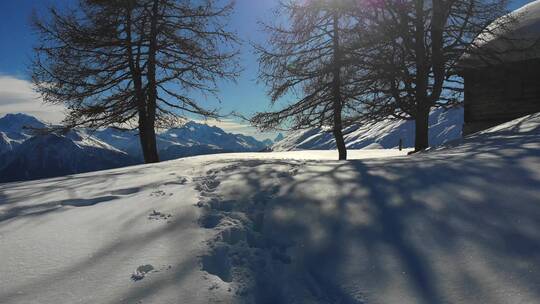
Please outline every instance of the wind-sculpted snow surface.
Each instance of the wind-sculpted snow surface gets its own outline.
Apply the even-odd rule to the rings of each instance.
[[[335,161],[336,151],[316,151],[212,155],[41,181],[0,185],[0,303],[374,303],[378,304],[489,303],[537,303],[540,296],[540,113],[520,119],[430,151],[409,156],[394,150],[351,151],[352,161]]]

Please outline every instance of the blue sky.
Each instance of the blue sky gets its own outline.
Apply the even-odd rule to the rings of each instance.
[[[32,11],[36,10],[38,14],[43,13],[49,5],[61,5],[67,3],[76,3],[76,1],[70,0],[0,0],[0,90],[7,91],[11,101],[3,101],[11,106],[2,109],[2,98],[0,94],[0,116],[7,112],[14,111],[29,112],[44,119],[56,122],[61,118],[60,109],[56,107],[40,107],[39,110],[28,108],[33,106],[23,104],[23,99],[27,100],[30,95],[28,92],[21,92],[21,96],[14,96],[17,90],[23,90],[26,83],[16,80],[28,80],[27,66],[32,54],[32,47],[35,43],[35,37],[32,33],[29,22]],[[277,0],[236,0],[235,12],[230,21],[230,29],[236,32],[244,42],[241,48],[241,54],[240,61],[244,70],[236,83],[228,82],[220,84],[220,102],[214,98],[201,101],[213,107],[219,107],[223,113],[237,111],[245,115],[250,115],[257,111],[269,109],[269,101],[266,95],[264,86],[256,84],[257,68],[257,62],[248,41],[262,42],[264,37],[258,30],[257,21],[267,19]],[[255,130],[248,128],[239,121],[227,120],[223,122],[210,122],[230,131],[249,134],[262,138],[275,136],[275,133],[258,134]],[[14,99],[22,105],[17,109]],[[205,98],[199,95],[200,100]]]
[[[29,25],[29,21],[32,11],[43,12],[48,5],[61,5],[75,0],[0,0],[0,116],[7,112],[19,111],[24,112],[29,112],[43,119],[57,121],[61,118],[61,109],[57,107],[47,107],[23,102],[34,97],[27,82],[28,78],[27,67],[35,40]],[[271,16],[271,10],[276,4],[278,0],[236,0],[236,7],[231,20],[231,29],[237,32],[239,36],[245,42],[241,48],[241,61],[244,71],[236,83],[221,83],[220,92],[221,104],[214,99],[204,100],[204,103],[221,108],[223,113],[237,111],[245,115],[249,115],[255,112],[270,109],[269,102],[264,86],[256,83],[257,69],[257,62],[248,41],[260,42],[264,40],[264,35],[259,32],[257,21],[267,21]],[[261,138],[275,136],[273,133],[261,134],[237,121],[228,120],[224,122],[215,124],[233,132],[246,133]],[[516,0],[511,3],[511,10],[531,1],[527,0]]]

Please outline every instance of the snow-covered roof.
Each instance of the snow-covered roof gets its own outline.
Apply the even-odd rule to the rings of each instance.
[[[461,68],[486,66],[492,64],[521,61],[540,58],[540,0],[536,0],[496,20],[492,23],[474,40],[466,54],[461,58],[458,64]]]

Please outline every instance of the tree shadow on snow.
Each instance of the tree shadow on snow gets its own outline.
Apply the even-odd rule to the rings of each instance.
[[[281,269],[287,275],[271,274],[275,282],[269,282],[268,273],[254,271],[254,281],[258,283],[258,303],[287,303],[290,286],[307,285],[309,292],[322,303],[369,303],[402,297],[402,303],[437,303],[474,302],[504,303],[540,297],[540,182],[538,174],[540,151],[537,142],[538,135],[529,133],[501,140],[492,135],[462,146],[406,158],[397,158],[392,161],[309,162],[309,167],[297,161],[256,161],[236,162],[237,166],[225,174],[227,179],[239,180],[248,185],[237,188],[265,193],[273,191],[263,181],[278,176],[281,189],[264,207],[264,222],[261,232],[264,243],[261,247],[267,251],[280,250],[290,258]],[[250,210],[246,207],[257,203],[258,198],[246,193],[233,211],[246,212],[254,221],[259,210]],[[280,165],[290,166],[298,163],[298,175],[284,175]]]

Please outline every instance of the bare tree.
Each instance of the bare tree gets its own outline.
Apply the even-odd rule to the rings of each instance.
[[[256,46],[256,50],[259,55],[260,70],[259,77],[268,86],[272,104],[276,104],[281,99],[294,99],[289,104],[277,111],[257,113],[251,120],[252,124],[264,130],[277,128],[281,126],[288,129],[303,129],[317,127],[331,127],[339,153],[339,159],[347,159],[347,153],[342,131],[348,121],[346,118],[353,109],[348,106],[349,96],[355,96],[358,86],[353,85],[354,69],[350,63],[349,34],[354,27],[349,12],[349,1],[333,0],[320,0],[316,1],[282,1],[276,11],[276,16],[285,16],[289,18],[282,24],[265,25],[264,29],[269,34],[268,47]]]
[[[371,1],[361,1],[356,7],[357,25],[357,33],[356,56],[363,83],[358,85],[366,87],[356,99],[362,117],[372,119],[386,118],[390,115],[395,117],[415,120],[416,129],[415,140],[415,151],[429,148],[429,114],[432,107],[442,106],[448,107],[459,102],[463,89],[462,80],[457,76],[456,63],[477,35],[483,31],[492,21],[506,12],[507,0],[393,0]]]
[[[225,30],[225,23],[233,7],[231,3],[219,7],[214,0],[203,0],[195,2],[187,0],[81,0],[77,8],[62,10],[51,8],[47,20],[35,18],[33,24],[41,39],[35,50],[35,59],[32,65],[33,83],[46,102],[66,105],[69,113],[64,122],[67,128],[81,126],[96,128],[112,125],[131,125],[138,128],[145,162],[150,163],[159,161],[156,143],[156,128],[170,125],[187,113],[210,117],[218,115],[215,110],[206,109],[189,96],[192,91],[213,94],[217,93],[217,80],[236,78],[239,70],[235,57],[237,39],[234,34]]]

